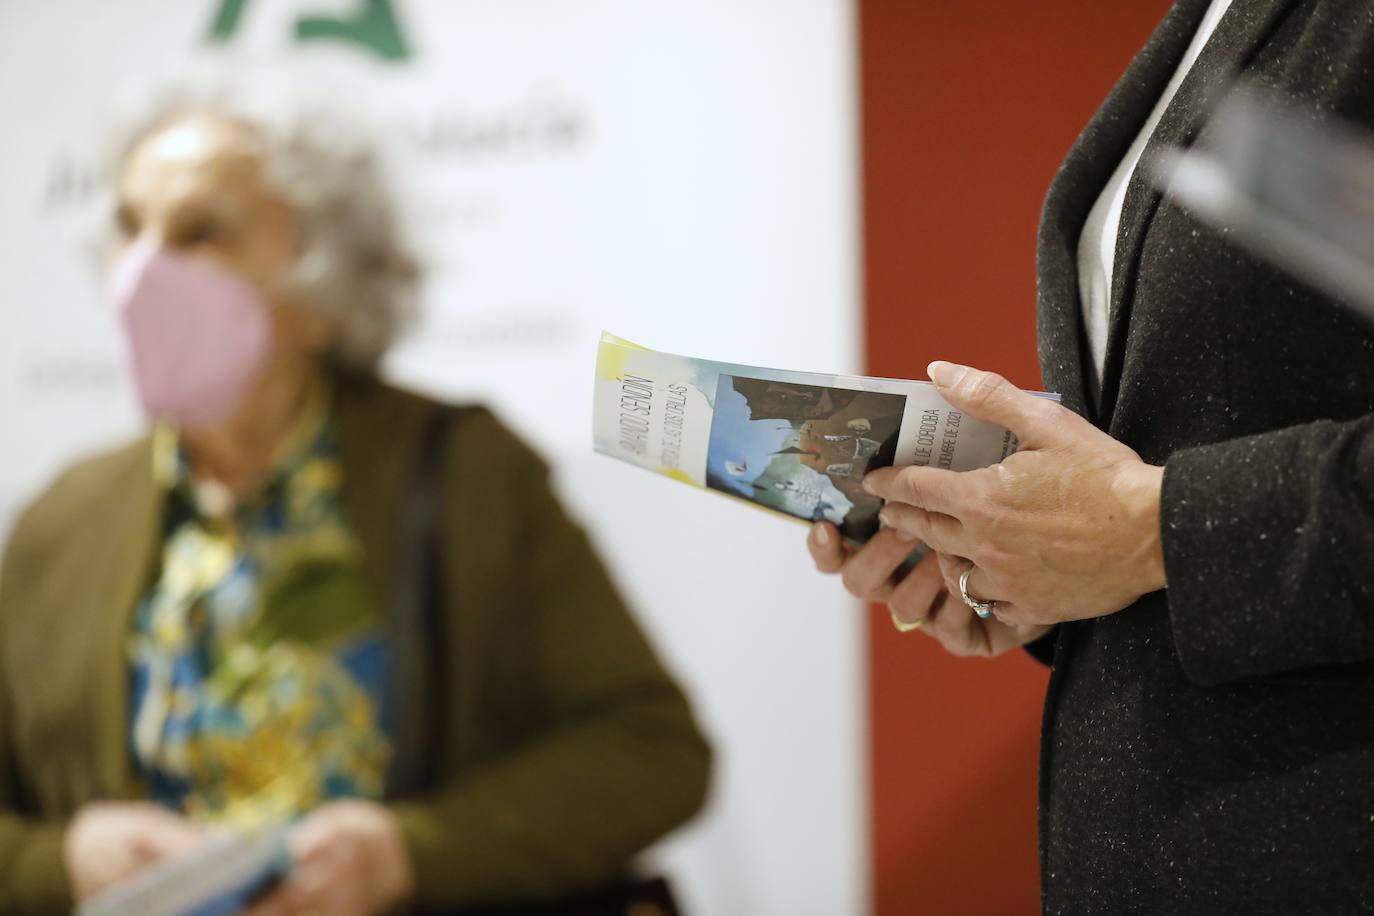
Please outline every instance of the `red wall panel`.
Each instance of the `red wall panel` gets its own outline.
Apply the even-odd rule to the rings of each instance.
[[[923,378],[926,362],[939,357],[997,370],[1021,386],[1039,386],[1034,339],[1034,250],[1039,207],[1054,171],[1079,131],[1168,7],[1166,0],[990,0],[977,4],[907,0],[859,0],[868,368],[873,374]],[[1033,913],[1039,909],[1035,827],[1037,741],[1046,672],[1021,653],[991,661],[949,659],[930,638],[895,633],[882,610],[875,609],[870,622],[870,705],[875,909],[878,916]]]

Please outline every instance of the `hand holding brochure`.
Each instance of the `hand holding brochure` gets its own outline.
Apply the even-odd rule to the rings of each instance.
[[[215,838],[193,852],[161,862],[83,903],[77,910],[77,916],[229,916],[242,911],[260,893],[289,872],[291,863],[286,844],[286,827],[278,826],[254,835],[226,834]]]
[[[594,447],[600,453],[809,522],[824,520],[834,523],[846,539],[860,544],[876,533],[882,501],[861,488],[865,473],[880,467],[920,465],[963,471],[995,464],[1018,449],[1011,432],[954,410],[929,382],[785,371],[714,362],[651,351],[604,332],[598,353],[594,407]]]

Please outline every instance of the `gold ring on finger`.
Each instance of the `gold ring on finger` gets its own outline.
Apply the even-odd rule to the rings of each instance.
[[[908,622],[900,619],[893,608],[889,605],[889,612],[894,628],[900,633],[908,633],[918,629],[925,623],[925,618],[923,617],[913,622]]]

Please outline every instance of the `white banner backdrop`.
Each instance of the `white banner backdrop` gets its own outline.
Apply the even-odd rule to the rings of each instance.
[[[860,369],[854,15],[849,0],[707,0],[678,4],[620,0],[149,0],[116,4],[104,0],[0,1],[0,314],[0,414],[5,432],[0,469],[0,532],[47,478],[74,456],[125,438],[140,428],[113,323],[102,307],[90,258],[77,245],[77,217],[88,203],[96,137],[115,86],[165,69],[213,37],[232,51],[315,59],[366,85],[365,100],[399,152],[414,234],[428,266],[423,321],[387,364],[396,381],[448,396],[487,399],[554,463],[561,492],[589,528],[644,622],[688,687],[719,754],[713,797],[704,816],[653,851],[654,864],[672,875],[691,914],[858,914],[868,910],[866,735],[860,622],[854,605],[808,568],[801,528],[594,455],[590,451],[590,397],[595,341],[602,327],[656,348],[736,362],[833,371]]]

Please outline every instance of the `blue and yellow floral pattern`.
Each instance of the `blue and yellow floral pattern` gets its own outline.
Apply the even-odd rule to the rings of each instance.
[[[384,630],[365,578],[359,547],[346,523],[341,500],[342,471],[330,423],[327,392],[317,392],[275,461],[275,475],[255,500],[238,504],[222,488],[195,477],[172,429],[155,431],[155,471],[168,493],[161,574],[137,611],[130,646],[133,756],[155,799],[198,820],[249,829],[302,815],[321,802],[338,797],[380,797],[390,759],[386,694],[388,655]]]

